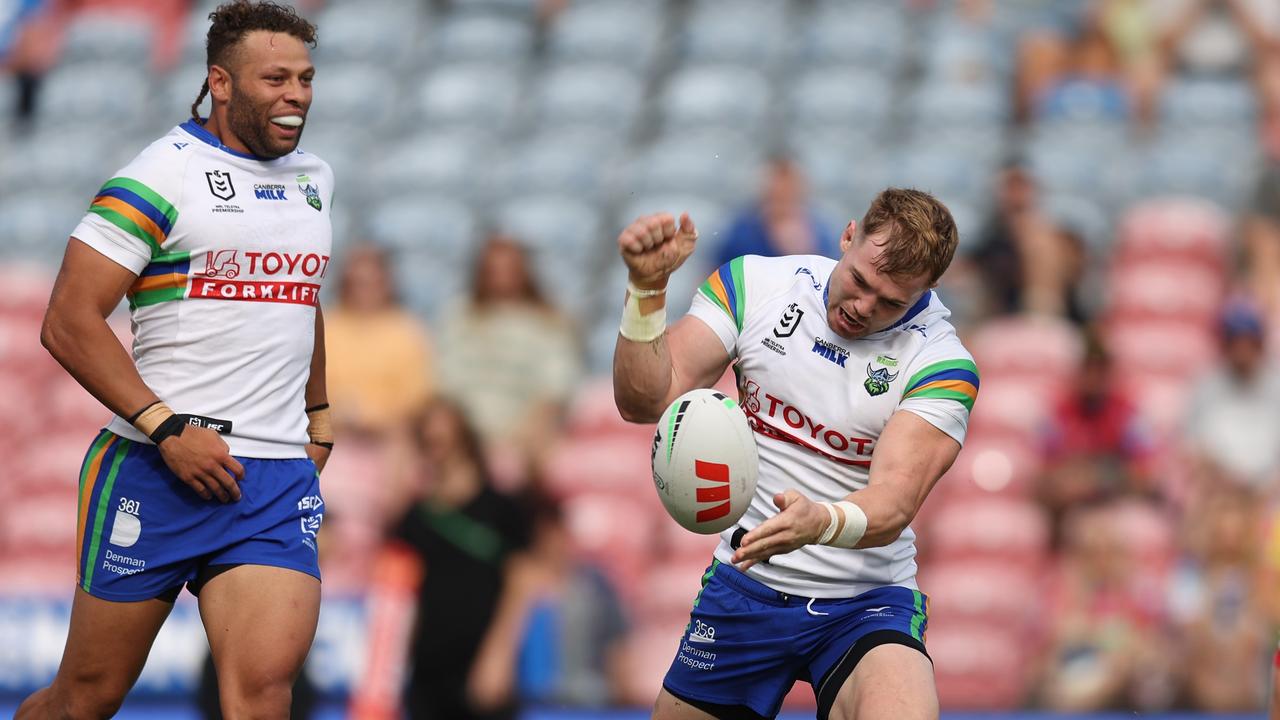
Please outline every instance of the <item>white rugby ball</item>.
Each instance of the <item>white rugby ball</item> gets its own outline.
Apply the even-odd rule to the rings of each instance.
[[[756,489],[758,466],[757,446],[745,415],[734,399],[712,389],[696,389],[680,396],[666,409],[657,425],[651,451],[651,461],[655,488],[668,513],[684,528],[699,534],[715,534],[735,524],[745,512]]]

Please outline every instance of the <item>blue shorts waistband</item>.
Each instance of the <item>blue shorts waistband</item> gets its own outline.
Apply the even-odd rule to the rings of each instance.
[[[811,598],[793,595],[775,590],[767,585],[748,576],[728,563],[715,560],[713,566],[716,577],[743,593],[757,600],[781,606],[803,605],[809,602]]]

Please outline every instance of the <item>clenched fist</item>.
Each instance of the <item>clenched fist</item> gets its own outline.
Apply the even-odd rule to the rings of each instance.
[[[628,268],[631,282],[640,288],[649,289],[665,287],[667,280],[693,252],[698,236],[697,230],[687,213],[681,214],[678,227],[675,219],[668,213],[659,213],[640,217],[625,228],[619,236],[618,241],[620,252]]]

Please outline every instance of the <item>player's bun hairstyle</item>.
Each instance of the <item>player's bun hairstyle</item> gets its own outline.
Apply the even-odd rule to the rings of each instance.
[[[950,212],[938,199],[928,193],[914,189],[888,188],[875,197],[860,223],[858,234],[863,238],[870,237],[888,228],[888,237],[882,241],[883,248],[876,267],[880,272],[896,277],[912,277],[927,274],[931,283],[936,283],[952,261],[958,242],[958,231]]]
[[[293,36],[312,47],[316,47],[316,26],[299,16],[293,8],[270,1],[235,0],[218,6],[209,16],[212,23],[207,35],[207,67],[218,65],[225,67],[236,45],[250,32],[257,31],[282,32]],[[199,106],[209,91],[207,76],[200,92],[191,109],[192,117],[199,120]]]

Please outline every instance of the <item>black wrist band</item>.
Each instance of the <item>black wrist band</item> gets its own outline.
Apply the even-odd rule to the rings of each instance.
[[[334,442],[325,442],[311,441],[310,443],[327,449],[332,450],[334,446]]]
[[[187,416],[180,414],[174,414],[161,423],[149,436],[152,442],[158,446],[164,440],[170,437],[176,436],[180,436],[187,425]]]
[[[305,409],[305,413],[310,413],[318,411],[327,409],[331,406],[326,402]]]
[[[163,401],[157,400],[145,406],[127,418],[127,422],[132,425],[141,415],[154,406],[161,403]]]

